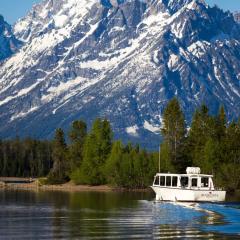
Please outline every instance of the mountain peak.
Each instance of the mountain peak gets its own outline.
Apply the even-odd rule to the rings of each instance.
[[[208,6],[205,1],[206,0],[162,0],[161,2],[169,9],[170,13],[174,13],[181,9],[181,8],[186,7],[194,9],[195,8],[200,4],[201,5]]]
[[[42,137],[51,137],[56,127],[66,128],[73,119],[84,118],[89,124],[97,117],[105,117],[110,120],[117,138],[136,141],[147,147],[151,147],[160,140],[158,135],[162,120],[161,115],[168,100],[175,96],[179,99],[188,120],[196,107],[203,103],[211,106],[212,112],[216,114],[220,105],[224,105],[229,118],[237,117],[240,111],[240,90],[239,86],[240,76],[240,26],[234,20],[232,15],[215,7],[211,8],[201,0],[132,0],[128,1],[102,0],[45,0],[33,8],[26,17],[18,21],[14,28],[17,36],[25,41],[24,46],[15,54],[1,65],[0,72],[0,123],[0,134],[7,137],[16,135],[18,125],[24,134]]]
[[[81,19],[87,14],[90,8],[99,1],[93,0],[60,0],[56,1],[50,0],[44,0],[38,4],[34,5],[33,9],[23,18],[18,21],[17,22],[14,27],[14,32],[17,37],[21,40],[26,42],[37,36],[43,34],[52,30],[56,30],[63,27],[68,24],[67,31],[71,31],[72,28],[78,24]]]

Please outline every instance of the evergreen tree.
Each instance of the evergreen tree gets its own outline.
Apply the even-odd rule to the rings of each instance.
[[[152,183],[153,177],[155,174],[156,173],[154,169],[153,158],[152,160],[151,155],[146,152],[146,150],[139,150],[137,153],[136,159],[134,161],[135,176],[134,176],[137,181],[136,182],[136,188],[140,188],[140,189],[144,188],[148,186]]]
[[[69,147],[67,146],[62,129],[57,129],[53,141],[41,141],[29,138],[22,140],[18,137],[12,140],[4,140],[0,141],[0,172],[1,176],[35,177],[48,175],[49,183],[61,183],[66,181],[71,170],[71,178],[77,183],[96,185],[108,183],[117,186],[129,188],[142,188],[148,186],[152,183],[152,179],[158,168],[158,152],[150,153],[141,149],[139,145],[134,146],[130,143],[125,146],[119,141],[112,143],[112,131],[108,120],[96,119],[89,134],[87,134],[87,128],[85,123],[81,121],[77,121],[73,122],[69,134],[70,143]],[[221,107],[217,116],[210,116],[207,107],[204,105],[194,113],[190,130],[187,136],[184,121],[184,117],[182,113],[177,99],[173,99],[169,103],[164,111],[163,126],[162,132],[164,140],[161,146],[161,171],[181,171],[193,161],[193,165],[201,167],[202,171],[206,173],[214,173],[217,185],[223,186],[230,190],[236,189],[240,189],[240,121],[227,124],[225,110]]]
[[[219,160],[219,143],[213,139],[211,138],[209,138],[206,142],[204,147],[203,149],[203,153],[200,159],[198,167],[200,167],[203,173],[214,174],[214,170],[216,170],[218,166]]]
[[[226,133],[226,137],[224,143],[223,159],[224,161],[219,164],[220,170],[217,174],[217,183],[222,186],[226,187],[229,190],[239,189],[240,187],[240,133],[240,121],[236,122],[238,123],[234,122],[230,123],[230,124],[227,128]]]
[[[221,106],[219,112],[218,116],[217,117],[217,133],[218,133],[217,135],[219,140],[221,140],[221,138],[225,137],[226,133],[227,122],[226,121],[226,114],[223,106]]]
[[[148,186],[152,183],[152,179],[156,171],[156,155],[152,154],[148,154],[145,150],[140,150],[139,144],[134,147],[129,143],[125,148],[119,140],[113,144],[113,147],[111,153],[106,163],[105,168],[105,172],[108,183],[121,187],[130,188],[143,188]]]
[[[194,114],[191,126],[189,133],[188,142],[188,148],[190,157],[192,160],[194,166],[201,166],[202,157],[204,154],[204,149],[205,145],[208,140],[212,136],[210,126],[211,119],[209,115],[209,111],[206,105],[202,105],[201,108],[196,110]]]
[[[208,109],[206,105],[202,105],[199,111],[198,109],[197,109],[194,114],[190,130],[189,135],[192,145],[195,146],[204,145],[205,142],[209,135],[209,125],[210,117],[208,113],[209,110]]]
[[[59,128],[59,129],[56,130],[54,139],[53,144],[53,151],[52,155],[53,163],[53,168],[52,168],[48,177],[49,184],[50,183],[62,183],[68,180],[68,175],[69,165],[67,161],[67,146],[66,144],[63,130]]]
[[[120,186],[121,186],[121,182],[120,167],[122,163],[124,150],[123,146],[121,141],[117,141],[113,143],[113,146],[109,157],[106,162],[105,167],[105,175],[107,182],[111,184],[111,185]]]
[[[167,142],[163,142],[161,145],[160,160],[160,171],[163,172],[175,172],[176,170],[176,169],[172,161],[171,156],[170,149]],[[156,161],[158,164],[159,160],[159,153],[157,153],[157,159]],[[159,165],[157,168],[157,172],[159,167]]]
[[[208,109],[204,104],[200,109],[196,111],[193,118],[188,140],[189,144],[189,153],[191,156],[194,165],[201,167],[202,171],[209,173],[217,172],[220,164],[224,161],[225,149],[226,125],[226,117],[225,112],[223,107],[220,108],[219,113],[216,117],[210,116]]]
[[[80,167],[82,162],[83,156],[83,147],[85,139],[87,135],[87,126],[85,122],[81,121],[74,121],[69,132],[69,136],[71,143],[69,147],[69,152],[70,166],[71,172]]]
[[[83,162],[81,168],[80,182],[86,184],[94,185],[98,185],[104,183],[104,180],[101,169],[102,166],[100,157],[99,156],[100,151],[99,150],[99,144],[96,140],[96,136],[92,133],[87,136],[84,146],[83,157]]]
[[[104,166],[107,159],[110,153],[112,144],[112,132],[110,124],[107,120],[96,119],[94,123],[91,131],[88,135],[85,142],[83,152],[83,161],[81,167],[80,173],[80,178],[78,182],[94,185],[104,184],[106,181],[104,175]]]
[[[178,100],[176,98],[172,98],[174,99],[170,100],[164,111],[163,116],[163,127],[161,130],[164,139],[164,143],[169,150],[168,150],[170,161],[175,167],[176,165],[177,170],[184,168],[185,168],[186,162],[185,164],[186,159],[183,155],[184,150],[183,150],[186,132],[185,122],[183,113],[180,107]]]
[[[105,161],[109,155],[111,151],[112,145],[113,134],[110,123],[108,120],[104,119],[102,122],[102,131],[100,136],[101,146],[101,154],[104,162]]]

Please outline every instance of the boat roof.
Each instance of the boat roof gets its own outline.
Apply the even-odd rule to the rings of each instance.
[[[183,176],[188,177],[213,177],[213,175],[203,174],[181,174],[167,173],[157,173],[156,176],[178,176],[185,177]]]

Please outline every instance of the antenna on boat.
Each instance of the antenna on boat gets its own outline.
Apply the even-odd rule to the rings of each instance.
[[[161,170],[161,144],[159,144],[159,174]]]

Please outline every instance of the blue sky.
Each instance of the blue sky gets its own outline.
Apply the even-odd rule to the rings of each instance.
[[[27,11],[29,11],[34,3],[40,2],[42,0],[0,0],[0,14],[2,14],[7,21],[12,24],[13,23],[19,18],[25,15]],[[240,0],[206,0],[210,5],[217,4],[219,7],[233,11],[240,10]]]

